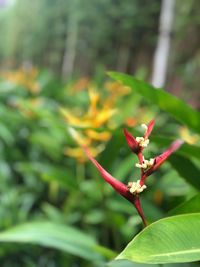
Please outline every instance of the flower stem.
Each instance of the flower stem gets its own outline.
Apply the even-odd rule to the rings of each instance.
[[[134,205],[137,211],[143,222],[145,228],[147,225],[148,225],[146,219],[142,210],[141,203],[140,205],[140,200],[138,196],[135,196],[134,203]]]

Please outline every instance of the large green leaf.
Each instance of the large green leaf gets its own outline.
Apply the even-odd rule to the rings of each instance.
[[[189,213],[200,213],[200,193],[198,194],[192,198],[179,205],[173,209],[169,211],[168,215],[173,215]]]
[[[129,261],[121,260],[116,260],[118,261],[114,260],[116,261],[111,261],[108,265],[108,267],[161,267],[161,265],[159,264],[145,264],[137,263]],[[182,264],[184,263],[179,264],[175,263],[176,264],[162,264],[162,267],[191,267],[191,263],[186,263]],[[198,264],[194,264],[194,262],[192,266],[199,266]]]
[[[114,78],[116,80],[121,82],[125,85],[130,87],[136,92],[142,95],[147,100],[159,107],[161,109],[169,113],[175,118],[180,121],[180,122],[185,124],[197,132],[200,133],[200,113],[176,97],[162,90],[158,90],[152,86],[142,81],[140,81],[129,75],[115,72],[109,72],[110,77]]]
[[[10,242],[25,243],[41,245],[41,246],[55,248],[69,253],[83,258],[88,260],[97,261],[102,259],[99,252],[96,250],[100,250],[97,244],[93,238],[82,232],[72,227],[61,224],[49,222],[30,222],[12,228],[0,233],[0,242]]]
[[[200,212],[195,214],[180,215],[163,219],[160,220],[150,225],[146,228],[133,239],[124,250],[117,258],[118,259],[131,260],[135,262],[156,264],[161,263],[171,263],[199,261],[200,259]]]
[[[130,261],[120,260],[116,261],[113,261],[108,264],[108,267],[158,267],[158,265],[152,264],[154,265],[150,264],[147,266],[146,264],[134,263]]]
[[[189,183],[195,187],[195,188],[200,189],[200,169],[196,167],[196,165],[189,159],[179,155],[171,155],[169,159],[169,161],[171,164],[184,179]]]

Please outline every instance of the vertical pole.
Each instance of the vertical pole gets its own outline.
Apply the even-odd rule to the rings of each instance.
[[[152,83],[155,87],[162,87],[165,85],[167,74],[167,68],[170,49],[171,34],[173,21],[175,4],[175,0],[162,0],[160,16],[159,27],[159,33],[157,45],[154,56],[153,64]]]

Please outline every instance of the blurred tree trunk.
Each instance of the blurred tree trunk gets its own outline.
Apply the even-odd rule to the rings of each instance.
[[[70,2],[68,13],[68,21],[66,34],[65,49],[63,57],[62,68],[62,77],[63,79],[68,78],[73,74],[76,56],[77,46],[78,41],[79,23],[81,18],[80,1],[81,0],[74,0]]]
[[[165,83],[167,74],[167,67],[169,54],[170,46],[171,33],[172,29],[172,25],[174,13],[175,4],[175,0],[162,0],[161,11],[160,15],[159,32],[158,41],[154,56],[153,69],[152,80],[152,84],[156,87],[163,87]]]
[[[74,70],[74,66],[76,55],[76,49],[78,38],[78,23],[77,19],[72,17],[68,24],[68,27],[66,37],[66,42],[64,54],[63,58],[62,69],[62,78],[64,79],[67,77],[71,77],[72,74]]]

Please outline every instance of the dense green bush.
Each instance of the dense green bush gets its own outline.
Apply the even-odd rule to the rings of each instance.
[[[118,258],[127,260],[126,262],[112,261],[109,266],[143,266],[129,261],[155,264],[166,263],[199,261],[200,244],[198,231],[199,227],[199,207],[200,171],[199,167],[200,151],[199,143],[200,123],[200,114],[176,98],[161,90],[157,90],[146,84],[127,75],[111,73],[111,77],[122,82],[124,86],[114,83],[89,81],[85,79],[64,84],[54,78],[49,73],[32,70],[26,71],[22,70],[2,74],[0,85],[0,109],[1,113],[0,130],[0,170],[1,187],[0,224],[1,229],[0,238],[0,258],[1,266],[11,267],[22,266],[105,266],[106,262],[112,260],[142,228],[141,220],[131,205],[115,193],[100,177],[95,168],[85,158],[80,145],[87,144],[94,153],[95,158],[99,154],[98,161],[116,178],[126,183],[130,180],[136,181],[139,174],[132,166],[137,162],[126,145],[122,127],[127,126],[131,132],[137,135],[141,131],[137,124],[146,123],[156,116],[156,125],[151,138],[151,156],[163,151],[177,137],[185,139],[185,144],[147,181],[148,190],[143,193],[141,199],[144,212],[150,225],[136,237]],[[167,249],[170,245],[177,254],[171,257]],[[159,253],[163,252],[162,259],[151,256]],[[159,234],[159,240],[155,239],[154,247],[154,237]],[[185,249],[184,253],[178,253],[181,249]],[[166,241],[165,231],[169,235]],[[184,243],[186,247],[180,247]],[[100,146],[99,150],[94,149]]]

